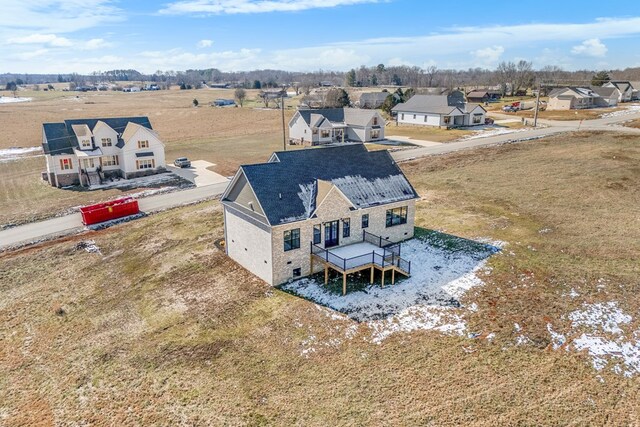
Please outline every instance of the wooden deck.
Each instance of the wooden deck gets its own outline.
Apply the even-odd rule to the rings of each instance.
[[[389,251],[383,248],[376,248],[372,250],[364,246],[358,248],[355,246],[361,244],[355,244],[332,249],[324,249],[312,244],[310,257],[311,271],[314,271],[314,262],[320,262],[324,268],[325,286],[328,282],[329,269],[333,269],[343,275],[343,295],[346,295],[346,283],[347,275],[364,270],[370,270],[370,283],[374,284],[374,274],[375,270],[381,271],[382,275],[381,284],[384,288],[386,272],[391,271],[391,285],[395,284],[395,276],[397,272],[406,276],[410,276],[410,262],[403,259],[393,251]],[[338,255],[346,252],[356,255],[349,258],[344,258]]]

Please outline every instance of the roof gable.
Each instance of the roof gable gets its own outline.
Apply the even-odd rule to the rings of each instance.
[[[362,144],[349,144],[340,146],[315,148],[277,153],[278,162],[274,162],[242,166],[242,170],[251,186],[270,223],[274,225],[308,219],[316,209],[318,194],[323,194],[322,181],[330,182],[343,194],[356,209],[416,198],[417,194],[404,175],[387,151],[368,152]]]

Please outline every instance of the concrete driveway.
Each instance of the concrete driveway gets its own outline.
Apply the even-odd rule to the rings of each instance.
[[[172,165],[167,165],[168,169],[175,174],[192,182],[198,187],[209,185],[229,182],[228,178],[210,170],[208,168],[216,165],[210,162],[202,160],[196,160],[191,162],[191,168],[178,168]]]

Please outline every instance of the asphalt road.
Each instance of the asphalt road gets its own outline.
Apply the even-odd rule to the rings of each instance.
[[[558,121],[540,120],[541,125],[547,126],[514,133],[421,147],[393,152],[392,157],[399,162],[431,155],[443,154],[457,151],[509,142],[540,138],[557,134],[579,130],[600,130],[617,131],[640,134],[640,129],[629,128],[615,125],[629,120],[640,118],[640,112],[636,113],[585,121]],[[58,236],[70,234],[84,229],[79,212],[43,221],[30,223],[0,231],[0,249],[11,247],[30,242],[44,240]],[[158,195],[139,199],[140,211],[150,213],[183,205],[218,196],[222,194],[227,186],[227,181],[209,185],[205,185],[182,191]]]
[[[58,236],[70,234],[81,230],[85,228],[79,213],[72,214],[37,222],[30,223],[0,231],[0,249],[34,241],[45,240]],[[155,212],[191,203],[221,195],[226,188],[227,182],[192,188],[187,190],[146,197],[137,200],[141,211],[147,213]]]

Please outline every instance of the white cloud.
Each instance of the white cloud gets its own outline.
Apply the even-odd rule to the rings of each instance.
[[[109,48],[109,47],[113,46],[113,44],[104,40],[105,39],[99,38],[94,38],[82,43],[82,49],[89,50],[93,50]]]
[[[7,32],[22,29],[26,31],[36,31],[44,33],[68,33],[83,29],[95,27],[105,23],[119,21],[123,19],[122,11],[114,6],[112,0],[21,0],[17,1],[3,1],[0,17],[0,28]]]
[[[503,46],[496,45],[491,47],[482,48],[471,52],[478,60],[486,64],[495,64],[501,57],[505,50]]]
[[[70,40],[64,37],[60,37],[54,34],[31,34],[31,35],[20,37],[14,37],[7,40],[8,44],[36,44],[47,45],[53,47],[67,47],[73,44]]]
[[[321,8],[331,8],[335,7],[369,3],[376,3],[381,0],[324,0],[320,1],[316,0],[256,0],[183,0],[168,4],[166,8],[159,10],[159,14],[168,14],[172,15],[191,14],[207,15],[214,14],[243,14],[277,12],[291,12]]]
[[[205,39],[198,41],[197,46],[199,48],[205,48],[210,47],[213,45],[213,41],[211,40]]]
[[[584,55],[594,57],[603,57],[607,54],[608,49],[605,44],[601,42],[599,38],[593,38],[584,41],[579,45],[573,46],[571,53],[578,55]]]

